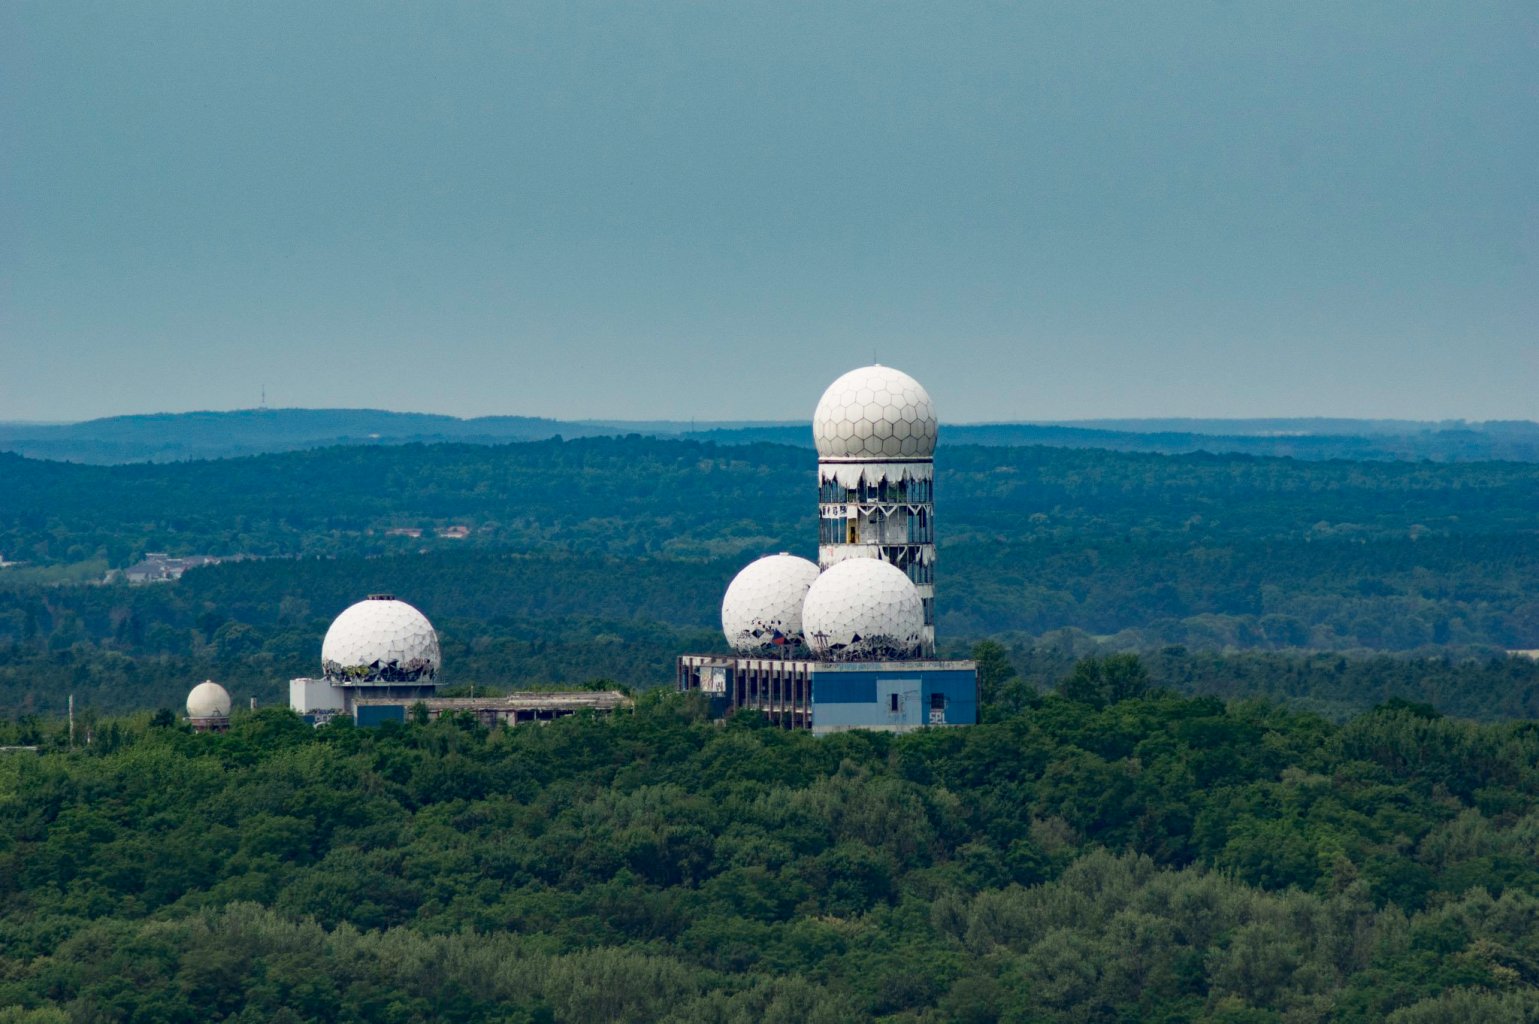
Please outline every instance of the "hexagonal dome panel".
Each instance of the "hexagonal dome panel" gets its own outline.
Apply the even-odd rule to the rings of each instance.
[[[368,599],[350,606],[335,619],[324,638],[322,652],[323,673],[327,679],[342,683],[383,683],[432,681],[442,662],[437,634],[428,619],[417,609],[388,595],[373,595]]]
[[[898,456],[933,456],[936,419],[931,399],[919,383],[901,371],[877,365],[851,370],[832,383],[821,398],[814,415],[814,437],[820,458],[881,458]],[[911,438],[916,443],[894,447],[883,442],[893,438]],[[848,431],[838,428],[846,423],[854,426]]]
[[[727,588],[721,610],[723,632],[729,644],[739,653],[752,655],[805,654],[802,624],[802,607],[807,591],[819,574],[818,566],[812,561],[785,553],[760,557],[740,571]]]

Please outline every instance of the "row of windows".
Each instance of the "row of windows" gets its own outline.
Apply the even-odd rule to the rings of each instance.
[[[824,545],[843,544],[929,544],[934,542],[933,520],[922,512],[919,516],[889,517],[882,519],[852,519],[827,515],[819,519],[819,543]]]
[[[911,581],[917,585],[926,584],[934,584],[933,565],[926,563],[914,562],[906,566],[906,571]]]
[[[862,479],[856,488],[848,488],[833,480],[823,482],[819,489],[819,500],[824,503],[853,502],[929,503],[933,501],[933,480],[904,479],[895,481],[884,478],[873,483]]]

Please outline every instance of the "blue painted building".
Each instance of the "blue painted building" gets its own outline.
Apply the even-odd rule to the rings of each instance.
[[[678,659],[678,690],[700,690],[723,717],[739,709],[757,709],[782,728],[806,728],[819,735],[856,728],[903,732],[929,726],[966,725],[978,723],[977,665],[970,661],[913,660],[877,662],[837,662],[728,656],[686,655]]]

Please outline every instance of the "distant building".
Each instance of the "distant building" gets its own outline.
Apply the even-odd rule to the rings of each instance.
[[[196,732],[222,732],[228,730],[232,703],[229,693],[219,684],[211,680],[206,680],[191,689],[186,702],[187,720]]]
[[[316,726],[340,716],[351,717],[358,726],[376,726],[386,722],[405,722],[419,705],[432,720],[449,713],[469,714],[487,726],[545,722],[586,710],[603,713],[632,706],[632,700],[617,691],[525,692],[502,697],[442,698],[437,696],[441,651],[438,636],[430,621],[417,609],[389,594],[376,594],[345,609],[330,626],[322,644],[322,678],[297,678],[290,681],[290,708]]]
[[[206,555],[199,555],[172,557],[165,553],[146,553],[143,560],[121,571],[122,578],[132,585],[160,582],[171,582],[179,579],[187,569],[203,566],[220,564],[222,558]],[[114,574],[108,573],[108,582],[115,578]]]
[[[610,713],[633,706],[633,701],[618,690],[603,691],[520,692],[503,697],[466,698],[428,698],[409,702],[396,699],[360,698],[353,701],[352,712],[356,725],[375,726],[388,721],[405,722],[419,704],[431,720],[446,714],[468,714],[487,727],[547,722],[583,711]]]

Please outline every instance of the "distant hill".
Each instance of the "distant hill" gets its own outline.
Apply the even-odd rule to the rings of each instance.
[[[512,416],[470,418],[364,409],[258,409],[223,412],[129,415],[68,424],[0,423],[0,449],[36,458],[94,464],[178,461],[219,458],[343,445],[385,445],[444,442],[487,443],[633,434],[706,440],[721,444],[774,443],[811,447],[811,432],[806,422],[574,421]],[[1130,419],[1051,423],[948,424],[941,429],[941,443],[1015,447],[1032,445],[1170,454],[1204,451],[1319,460],[1332,459],[1457,462],[1501,460],[1539,463],[1539,423],[1527,421],[1486,422],[1323,419]]]
[[[1457,462],[1502,460],[1539,463],[1539,423],[1527,421],[1495,421],[1486,423],[1319,419],[1282,419],[1274,420],[1129,420],[1059,423],[941,424],[940,443],[1008,447],[1038,445],[1163,454],[1186,454],[1200,451],[1319,460],[1331,459]],[[685,436],[727,444],[765,442],[811,446],[810,432],[804,424],[792,425],[764,425],[698,430]]]
[[[59,713],[70,692],[95,707],[171,706],[191,682],[210,677],[266,703],[284,700],[286,679],[311,670],[331,617],[365,593],[389,591],[410,599],[438,625],[456,679],[576,683],[601,677],[640,687],[667,683],[679,651],[720,649],[719,600],[732,576],[755,556],[780,550],[815,556],[818,531],[814,460],[807,448],[626,436],[501,444],[355,445],[207,461],[93,467],[0,454],[0,553],[18,565],[0,569],[0,721],[21,712]],[[1180,688],[1309,700],[1337,710],[1371,706],[1396,695],[1479,717],[1533,718],[1539,711],[1538,665],[1501,652],[1539,648],[1539,464],[1313,461],[1224,454],[1169,455],[1066,448],[948,445],[937,465],[938,630],[953,655],[983,636],[1007,640],[1021,667],[1055,665],[1044,678],[1061,678],[1081,655],[1109,651],[1162,652],[1160,680]],[[1239,665],[1188,660],[1177,648],[1193,652],[1400,651],[1439,659],[1357,670],[1341,658]],[[139,586],[102,577],[151,553],[247,557],[189,570],[176,582]]]
[[[564,421],[533,417],[505,416],[462,419],[454,416],[366,409],[250,409],[246,410],[126,415],[68,424],[0,423],[0,449],[36,458],[94,464],[179,461],[230,457],[335,446],[449,442],[489,443],[542,440],[554,437],[622,436],[634,433],[656,436],[676,436],[695,431],[737,428],[748,424],[680,421]]]
[[[1364,436],[1409,435],[1468,431],[1500,435],[1539,436],[1539,423],[1527,421],[1491,421],[1475,422],[1464,420],[1421,421],[1398,419],[1364,419],[1308,417],[1304,418],[1252,418],[1208,419],[1186,418],[1118,418],[1069,421],[1042,421],[1049,425],[1135,433],[1184,433],[1238,437],[1249,436]]]

